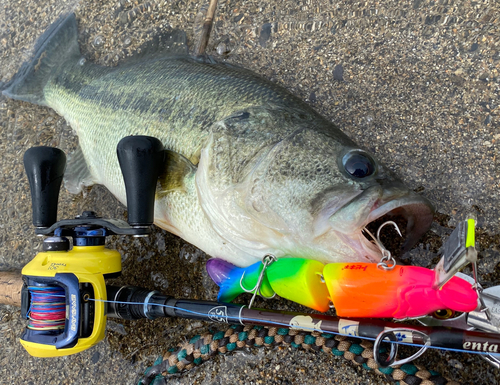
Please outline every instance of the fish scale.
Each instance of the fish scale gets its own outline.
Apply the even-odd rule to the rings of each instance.
[[[68,188],[73,192],[93,183],[102,183],[124,204],[126,199],[123,181],[116,154],[116,146],[123,137],[131,135],[147,135],[157,137],[165,146],[168,156],[157,192],[155,207],[155,223],[194,244],[212,256],[222,258],[240,266],[247,266],[261,260],[267,254],[315,259],[324,262],[379,261],[381,252],[363,236],[361,230],[369,223],[387,214],[398,213],[408,220],[406,250],[427,230],[432,220],[432,206],[426,199],[409,190],[382,164],[309,106],[283,88],[247,70],[224,63],[214,63],[164,51],[143,53],[114,68],[99,66],[82,58],[77,41],[77,27],[74,15],[67,15],[54,23],[36,44],[34,57],[23,66],[3,91],[6,96],[51,107],[66,119],[78,134],[80,150],[71,157],[66,175]]]

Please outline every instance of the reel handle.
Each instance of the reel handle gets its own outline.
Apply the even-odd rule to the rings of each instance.
[[[62,150],[51,147],[42,146],[28,149],[24,155],[24,165],[30,187],[31,192],[33,219],[33,226],[40,228],[45,228],[49,227],[57,221],[57,210],[60,187],[63,179],[66,162],[66,156]]]
[[[156,187],[158,178],[163,167],[165,154],[163,145],[158,139],[147,136],[129,136],[122,139],[118,144],[117,149],[117,153],[125,184],[127,200],[128,222],[131,226],[149,226],[153,223],[154,217],[154,204]]]

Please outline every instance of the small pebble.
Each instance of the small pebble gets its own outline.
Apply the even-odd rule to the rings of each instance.
[[[343,81],[344,70],[342,65],[340,64],[339,64],[334,67],[333,75],[335,80]]]
[[[448,365],[460,370],[463,370],[463,364],[459,361],[455,359],[452,359],[448,360]]]
[[[105,40],[102,35],[98,35],[93,39],[92,43],[95,48],[101,48],[104,44]]]
[[[123,46],[124,48],[129,47],[132,43],[132,38],[130,37],[126,37],[123,41]]]
[[[267,46],[267,43],[271,36],[272,24],[268,23],[267,23],[262,26],[259,38],[259,44],[264,48],[268,47]]]

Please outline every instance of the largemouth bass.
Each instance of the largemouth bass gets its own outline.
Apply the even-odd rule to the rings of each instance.
[[[104,67],[89,62],[81,55],[77,40],[76,17],[72,14],[57,21],[39,38],[32,61],[25,63],[10,83],[4,87],[3,94],[9,97],[51,107],[68,121],[79,137],[79,151],[73,155],[66,171],[66,186],[72,192],[78,193],[83,187],[96,183],[105,185],[122,203],[126,203],[125,189],[116,154],[116,147],[121,138],[130,135],[150,135],[161,140],[168,152],[166,171],[158,183],[155,206],[155,224],[181,237],[211,255],[241,266],[247,266],[261,260],[267,253],[314,259],[324,262],[379,261],[382,253],[361,232],[367,225],[385,215],[399,215],[407,219],[407,238],[403,249],[408,250],[430,226],[433,216],[432,206],[426,199],[411,191],[382,164],[309,106],[283,88],[247,70],[226,64],[208,64],[185,55],[160,54],[144,56],[115,67]]]

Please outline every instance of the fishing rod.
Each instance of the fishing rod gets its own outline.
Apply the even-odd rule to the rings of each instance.
[[[90,290],[80,289],[78,298],[69,301],[71,309],[67,319],[66,306],[66,292],[70,297],[78,290],[75,285],[81,286],[79,282],[69,280],[57,274],[49,280],[41,278],[32,283],[38,284],[31,287],[21,282],[17,275],[17,292],[21,292],[22,314],[29,314],[29,326],[21,337],[21,341],[30,354],[37,356],[48,356],[69,355],[90,347],[97,342],[88,338],[101,330],[106,318],[96,311],[95,305],[104,305],[106,317],[131,320],[177,317],[229,324],[279,326],[311,332],[317,332],[357,337],[376,341],[376,347],[386,338],[399,344],[429,348],[440,348],[453,351],[473,353],[497,353],[500,345],[500,334],[470,330],[452,329],[439,326],[416,326],[368,318],[343,318],[320,314],[310,314],[249,308],[246,305],[189,299],[179,299],[146,289],[132,286],[105,286],[106,299],[92,297]],[[375,358],[380,366],[385,367],[396,364],[397,345],[391,343],[391,352],[385,360]],[[78,330],[78,334],[71,335],[70,329]],[[10,301],[14,305],[20,305],[16,301]],[[13,279],[16,274],[8,273]],[[415,355],[404,362],[413,360]],[[56,351],[51,347],[56,343]],[[424,351],[420,351],[416,354],[421,355]]]
[[[105,280],[121,273],[121,256],[117,251],[105,248],[105,237],[109,235],[147,236],[153,221],[154,193],[157,180],[164,155],[163,146],[155,137],[125,137],[118,145],[117,152],[124,178],[127,193],[128,221],[99,218],[95,212],[86,211],[74,219],[56,221],[58,195],[64,171],[65,155],[58,149],[47,147],[35,147],[26,152],[24,162],[30,185],[33,207],[33,222],[36,234],[49,236],[43,241],[43,251],[22,269],[22,276],[14,274],[0,274],[0,300],[21,306],[21,313],[29,322],[20,339],[21,343],[31,355],[42,357],[69,355],[85,350],[103,339],[107,317],[127,319],[178,317],[244,325],[278,326],[305,331],[345,335],[374,340],[374,358],[380,366],[385,367],[411,361],[423,353],[428,347],[480,354],[494,364],[500,362],[497,355],[500,343],[499,314],[500,295],[498,287],[482,290],[478,284],[475,266],[477,255],[474,245],[474,220],[469,220],[460,224],[451,235],[445,247],[445,253],[425,287],[419,288],[415,293],[438,295],[452,289],[451,295],[456,297],[462,292],[450,284],[458,279],[463,281],[457,287],[466,288],[466,299],[474,292],[476,302],[471,310],[450,318],[451,312],[428,318],[425,312],[418,317],[424,326],[390,322],[374,318],[352,318],[348,312],[340,317],[324,315],[273,311],[229,303],[172,298],[155,291],[127,286],[120,287],[106,285]],[[383,274],[403,274],[403,270],[395,269],[389,254],[381,264],[331,264],[324,267],[320,280],[325,280],[327,270],[338,269],[357,277],[362,273],[370,272],[371,281],[391,282],[392,276]],[[253,293],[261,293],[266,279],[272,290],[278,289],[271,275],[271,262],[255,267],[258,277]],[[395,360],[399,343],[420,347],[419,352],[404,360]],[[474,279],[456,274],[466,264],[473,264]],[[388,356],[380,355],[378,348],[382,342],[389,342],[391,347]],[[408,306],[413,302],[406,299],[398,304]],[[336,313],[347,311],[341,305]],[[68,238],[72,238],[72,249]]]

